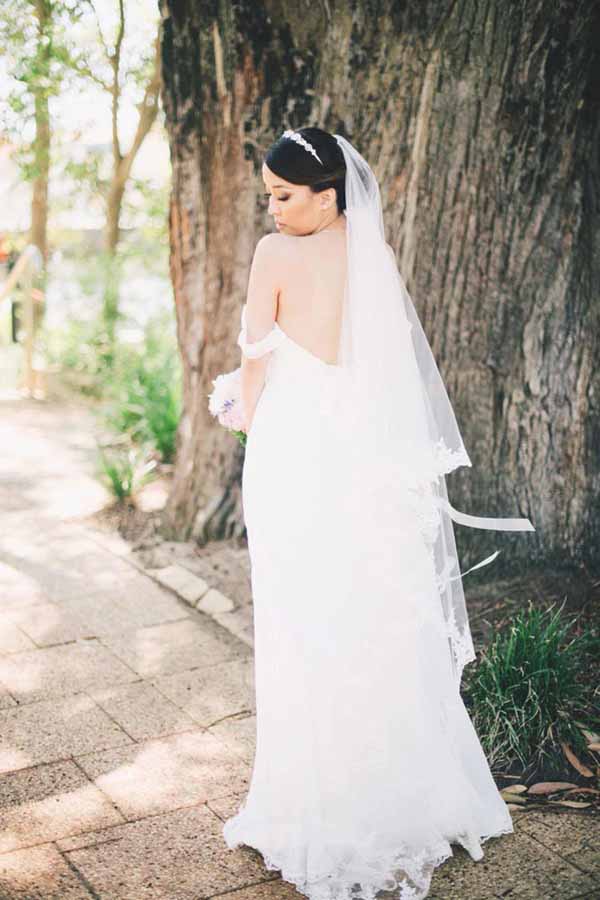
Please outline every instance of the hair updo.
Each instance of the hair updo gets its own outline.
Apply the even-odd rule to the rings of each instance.
[[[309,151],[294,140],[281,136],[268,150],[264,161],[270,170],[290,183],[309,186],[314,193],[319,193],[329,188],[335,189],[338,214],[346,209],[345,184],[346,166],[342,150],[332,134],[317,127],[305,127],[296,130],[306,141],[312,145],[322,163]]]

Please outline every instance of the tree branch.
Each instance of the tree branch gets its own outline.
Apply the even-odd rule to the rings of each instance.
[[[154,45],[154,63],[151,75],[145,89],[143,98],[138,107],[140,113],[135,135],[129,150],[121,161],[119,175],[124,183],[129,176],[135,158],[146,136],[150,130],[157,116],[160,86],[160,46],[159,35],[157,34]]]
[[[115,163],[120,165],[122,159],[118,131],[118,117],[120,94],[119,76],[121,57],[121,51],[125,30],[125,23],[124,4],[123,0],[119,0],[119,28],[115,42],[114,51],[110,57],[110,63],[113,70],[112,97],[112,134],[113,156]]]

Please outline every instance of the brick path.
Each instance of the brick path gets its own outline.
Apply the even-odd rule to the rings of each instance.
[[[0,402],[0,900],[81,900],[194,900],[225,896],[234,900],[285,900],[302,897],[275,872],[266,870],[259,854],[245,848],[229,851],[221,836],[222,821],[236,810],[247,789],[254,751],[255,729],[252,642],[221,593],[204,596],[205,611],[191,582],[177,591],[177,572],[163,572],[165,587],[144,571],[121,537],[90,528],[84,519],[108,499],[94,477],[93,423],[85,408],[62,403],[13,400]],[[599,820],[572,811],[550,812],[535,808],[515,815],[516,834],[487,842],[483,859],[475,864],[461,848],[435,874],[430,900],[482,900],[503,898],[569,900],[600,897]]]

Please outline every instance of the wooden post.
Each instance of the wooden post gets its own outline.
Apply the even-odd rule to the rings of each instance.
[[[34,388],[33,358],[34,336],[34,316],[32,291],[33,287],[33,273],[31,265],[27,265],[24,272],[23,283],[23,305],[25,337],[24,342],[24,385],[25,391],[28,396],[33,396]]]
[[[34,357],[35,328],[34,303],[40,293],[36,291],[34,273],[38,273],[42,269],[43,259],[41,252],[37,246],[30,244],[24,250],[15,264],[4,284],[0,284],[0,303],[7,298],[14,287],[20,282],[22,286],[23,298],[23,311],[25,336],[24,345],[24,370],[22,382],[22,391],[29,396],[43,397],[44,391],[42,382],[37,379],[33,361]]]

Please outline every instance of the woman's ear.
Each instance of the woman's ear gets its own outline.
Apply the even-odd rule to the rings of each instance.
[[[321,193],[321,207],[324,209],[328,208],[336,202],[336,193],[334,188],[329,188]]]

